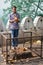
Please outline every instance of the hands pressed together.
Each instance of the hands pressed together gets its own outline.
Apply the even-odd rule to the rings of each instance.
[[[9,21],[10,23],[17,22],[20,20],[16,17],[14,17],[14,19]]]

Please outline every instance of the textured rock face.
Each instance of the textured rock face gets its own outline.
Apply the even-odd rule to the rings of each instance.
[[[0,32],[4,31],[5,30],[5,26],[2,20],[0,20]]]
[[[37,32],[38,33],[42,35],[43,35],[43,17],[41,16],[36,16],[36,19],[35,17],[33,24],[34,22],[34,27],[36,28]]]
[[[23,18],[21,22],[20,26],[22,30],[29,30],[34,27],[33,25],[32,18],[27,16]]]
[[[33,21],[32,23],[32,18],[27,16],[23,18],[20,24],[19,36],[22,37],[23,37],[23,32],[32,31],[34,28]],[[25,35],[28,36],[28,34]]]
[[[1,33],[1,32],[5,31],[5,26],[2,20],[0,18],[0,35]],[[1,34],[0,36],[0,44],[1,46],[2,39],[1,38]]]

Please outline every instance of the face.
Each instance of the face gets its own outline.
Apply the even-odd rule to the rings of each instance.
[[[12,10],[13,13],[16,13],[16,8],[13,7]]]

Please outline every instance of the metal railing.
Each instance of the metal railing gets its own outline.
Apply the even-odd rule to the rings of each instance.
[[[8,53],[11,48],[12,44],[11,46],[11,42],[14,38],[14,40],[17,39],[18,39],[18,44],[22,44],[23,42],[23,48],[25,44],[25,42],[30,41],[30,47],[27,48],[31,50],[31,52],[33,52],[39,56],[39,57],[43,58],[42,56],[43,46],[43,36],[32,36],[32,32],[25,32],[28,33],[30,33],[30,37],[26,37],[24,32],[23,35],[23,37],[19,37],[11,38],[11,32],[9,35],[9,33],[5,34],[7,33],[3,34],[1,34],[2,42],[2,55],[4,53],[3,46],[4,42],[5,43],[6,51],[6,63],[8,63]],[[32,40],[40,40],[41,42],[40,47],[33,47],[32,44],[33,46]],[[40,54],[36,52],[38,51],[35,49],[40,49]],[[8,49],[8,47],[9,45],[10,47],[10,49]],[[9,39],[10,41],[10,46],[9,44]],[[35,51],[33,51],[34,48]],[[9,36],[10,34],[10,37],[7,36]]]

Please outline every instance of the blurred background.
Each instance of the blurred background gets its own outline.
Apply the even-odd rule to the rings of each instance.
[[[42,15],[43,17],[43,0],[0,0],[0,19],[2,19],[5,25],[6,25],[6,24],[8,20],[8,16],[11,12],[11,8],[13,4],[14,5],[17,7],[17,10],[21,17],[20,18],[22,21],[22,17],[23,18],[28,15],[30,18],[31,16],[34,21],[34,18],[38,15]]]

